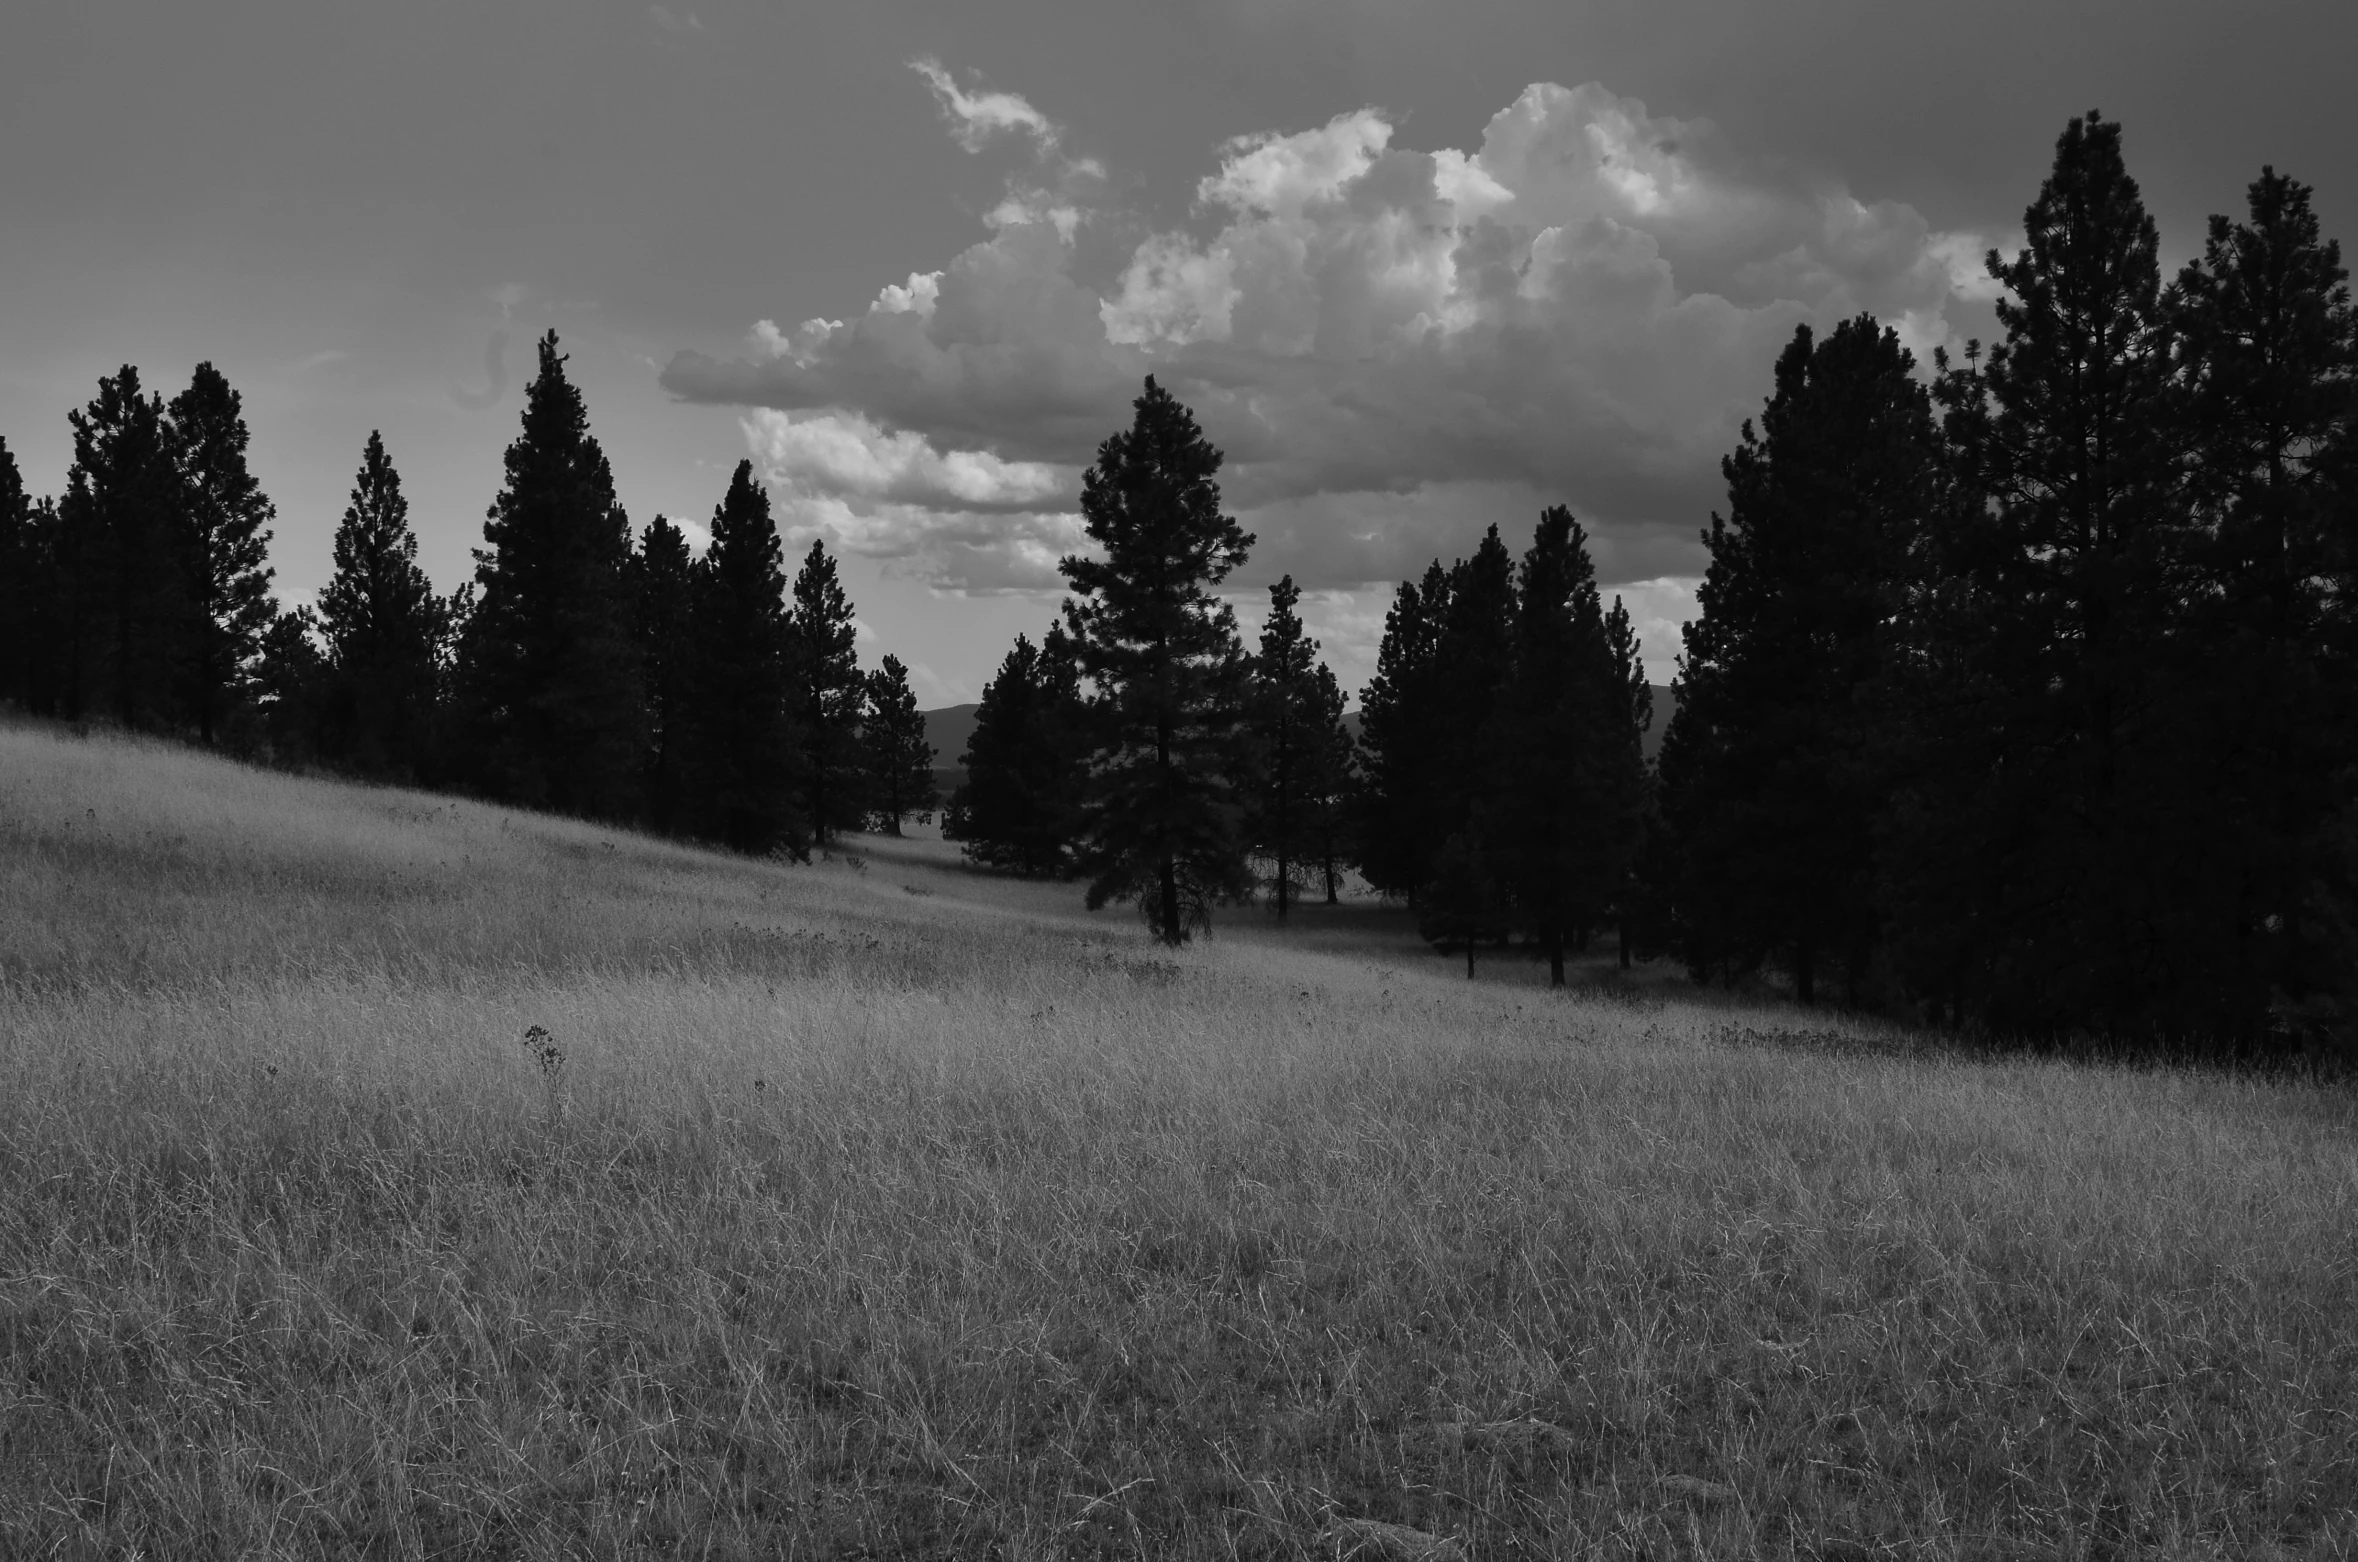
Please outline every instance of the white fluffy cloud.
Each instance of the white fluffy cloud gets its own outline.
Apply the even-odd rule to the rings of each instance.
[[[1051,122],[1011,94],[966,93],[932,62],[920,63],[961,140],[1020,132],[1068,174],[1012,188],[987,237],[937,271],[885,288],[858,318],[756,328],[757,352],[732,361],[680,354],[664,380],[681,397],[761,408],[746,424],[772,482],[808,505],[834,505],[873,549],[942,584],[989,590],[1038,576],[1062,504],[1098,441],[1123,423],[1142,376],[1153,372],[1190,404],[1229,458],[1223,490],[1259,541],[1254,574],[1290,570],[1306,588],[1354,592],[1462,551],[1493,521],[1518,550],[1541,503],[1568,501],[1590,526],[1606,580],[1690,579],[1699,563],[1696,533],[1719,496],[1717,462],[1767,390],[1773,358],[1797,325],[1871,312],[1922,352],[1947,340],[1954,306],[1988,297],[1976,235],[1935,232],[1911,206],[1858,200],[1836,183],[1745,160],[1702,123],[1657,116],[1600,86],[1534,85],[1492,119],[1476,149],[1403,150],[1389,118],[1367,109],[1305,131],[1235,139],[1199,184],[1196,224],[1142,237],[1101,277],[1087,274],[1075,228],[1091,217]]]
[[[1057,126],[1019,94],[998,91],[962,89],[939,61],[928,56],[911,61],[909,66],[929,83],[954,139],[969,152],[979,152],[995,138],[1006,133],[1026,136],[1045,149],[1053,149],[1062,137]]]
[[[874,558],[940,586],[974,592],[1050,589],[1057,583],[1056,561],[1086,544],[1071,504],[1079,483],[1077,471],[1044,463],[1011,461],[981,450],[940,451],[914,430],[887,431],[859,414],[824,412],[797,415],[762,407],[751,412],[742,423],[758,470],[780,499],[782,526],[795,542],[823,534],[839,549]]]

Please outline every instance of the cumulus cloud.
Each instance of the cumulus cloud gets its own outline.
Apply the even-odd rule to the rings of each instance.
[[[823,535],[838,549],[867,556],[938,586],[974,592],[1053,589],[1058,559],[1087,543],[1071,507],[1078,488],[1077,470],[1038,462],[1011,461],[984,450],[937,450],[925,437],[910,430],[889,431],[859,414],[824,412],[799,415],[766,408],[753,410],[742,422],[757,470],[779,497],[781,526],[795,543]]]
[[[1187,401],[1229,457],[1223,491],[1259,541],[1254,574],[1290,570],[1307,589],[1354,592],[1470,548],[1484,524],[1500,523],[1518,550],[1541,503],[1569,501],[1592,531],[1606,580],[1655,583],[1694,576],[1698,529],[1719,495],[1717,463],[1768,388],[1773,359],[1796,325],[1870,312],[1922,353],[1950,340],[1951,308],[1988,298],[1980,236],[1936,231],[1909,205],[1858,200],[1837,182],[1740,155],[1703,122],[1666,117],[1593,84],[1527,88],[1468,150],[1403,148],[1387,115],[1364,109],[1306,130],[1238,138],[1219,148],[1187,228],[1146,234],[1100,273],[1077,261],[1092,196],[1065,175],[1012,185],[984,237],[942,268],[885,288],[859,317],[756,327],[753,351],[729,360],[681,353],[663,374],[675,395],[759,409],[746,425],[773,481],[927,579],[1005,589],[1038,571],[1078,472],[1151,372]],[[1058,160],[1061,131],[1019,97],[960,89],[936,63],[919,62],[962,144],[1018,133]]]

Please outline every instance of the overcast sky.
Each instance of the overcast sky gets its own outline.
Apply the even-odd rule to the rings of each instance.
[[[1981,250],[2013,241],[2066,118],[2093,107],[2117,119],[2174,267],[2266,161],[2314,185],[2328,234],[2358,239],[2358,150],[2346,108],[2358,8],[2345,3],[1773,0],[926,0],[922,3],[212,0],[11,0],[0,36],[0,429],[37,493],[63,486],[68,411],[126,361],[169,395],[208,358],[246,395],[256,469],[279,508],[273,554],[284,600],[314,596],[366,434],[381,428],[410,496],[424,564],[444,590],[465,578],[540,331],[557,329],[634,519],[707,519],[737,459],[755,459],[795,540],[829,538],[877,654],[900,653],[929,705],[975,698],[1014,633],[1047,623],[1080,471],[1151,371],[1191,404],[1228,457],[1229,504],[1261,539],[1244,587],[1291,572],[1347,686],[1368,673],[1392,581],[1500,526],[1518,552],[1541,504],[1570,502],[1648,631],[1650,666],[1667,679],[1725,452],[1794,325],[1869,310],[1921,348],[1990,330]]]

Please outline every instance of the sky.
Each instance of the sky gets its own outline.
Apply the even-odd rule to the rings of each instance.
[[[1468,552],[1490,524],[1520,553],[1542,505],[1568,503],[1589,531],[1603,582],[1632,606],[1656,681],[1670,678],[1727,452],[1795,327],[1871,312],[1921,353],[1994,331],[1984,251],[2013,244],[2065,121],[2092,108],[2118,120],[2173,269],[2267,163],[2312,185],[2327,234],[2358,240],[2358,151],[2343,105],[2358,8],[2328,0],[1984,0],[1149,0],[676,0],[207,0],[11,0],[0,64],[0,430],[36,493],[60,490],[71,453],[66,414],[124,363],[168,396],[209,360],[245,395],[255,469],[278,508],[272,554],[283,602],[314,599],[366,437],[380,429],[408,492],[423,565],[445,591],[467,577],[541,332],[556,330],[636,527],[662,512],[700,532],[739,460],[754,460],[796,554],[823,538],[861,615],[863,656],[900,655],[927,706],[974,700],[1016,632],[1038,633],[1055,614],[1058,557],[1081,546],[1079,476],[1150,373],[1191,407],[1226,457],[1224,496],[1258,544],[1232,585],[1249,634],[1276,576],[1289,572],[1346,688],[1370,674],[1394,581]]]

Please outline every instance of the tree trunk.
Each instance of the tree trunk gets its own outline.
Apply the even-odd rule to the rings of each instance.
[[[1467,979],[1471,982],[1475,977],[1475,936],[1469,932],[1466,939],[1465,949],[1466,955]]]
[[[1814,942],[1805,936],[1798,942],[1795,955],[1794,972],[1797,998],[1805,1005],[1814,1005]]]
[[[1566,985],[1565,954],[1566,938],[1562,928],[1550,927],[1544,937],[1550,965],[1550,986],[1559,988]]]
[[[1618,963],[1621,970],[1626,971],[1632,968],[1632,941],[1629,917],[1624,913],[1618,920]]]
[[[1163,922],[1163,941],[1175,947],[1184,941],[1185,931],[1180,922],[1178,893],[1174,858],[1166,854],[1160,861],[1160,893]]]

